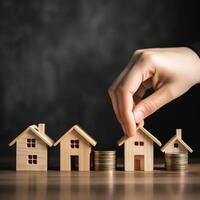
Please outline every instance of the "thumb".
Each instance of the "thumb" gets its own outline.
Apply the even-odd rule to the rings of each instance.
[[[154,93],[142,100],[135,106],[134,111],[134,115],[135,121],[136,123],[140,123],[142,120],[156,111],[164,105],[168,103],[174,99],[173,91],[169,85],[165,85],[154,92]]]

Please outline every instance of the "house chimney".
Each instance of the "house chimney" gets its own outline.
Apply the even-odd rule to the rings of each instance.
[[[182,129],[176,129],[176,136],[180,138],[182,138]]]
[[[41,123],[37,125],[39,126],[38,127],[39,131],[41,134],[45,134],[45,124]]]

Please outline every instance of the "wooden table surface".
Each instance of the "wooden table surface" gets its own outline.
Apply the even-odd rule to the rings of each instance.
[[[12,199],[23,200],[34,199],[38,200],[43,199],[61,199],[65,200],[69,199],[94,200],[102,199],[106,200],[117,199],[117,200],[124,199],[128,200],[131,199],[145,199],[178,200],[185,200],[183,199],[191,200],[200,199],[200,164],[191,164],[187,172],[166,171],[162,169],[158,169],[153,172],[126,172],[122,171],[106,172],[90,171],[92,172],[61,172],[57,171],[39,172],[30,172],[0,171],[0,200],[5,200]]]

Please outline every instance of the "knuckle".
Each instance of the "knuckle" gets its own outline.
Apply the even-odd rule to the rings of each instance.
[[[111,85],[108,89],[108,93],[111,97],[114,93],[115,91],[115,88],[112,86]]]
[[[126,92],[127,91],[125,86],[121,85],[117,88],[116,92],[118,96],[119,95],[120,96],[125,94]]]
[[[138,49],[134,51],[133,56],[136,56],[140,54],[143,50],[142,49]]]
[[[141,58],[147,59],[151,58],[151,52],[147,51],[143,51],[141,54]]]
[[[156,54],[154,52],[150,51],[143,51],[142,53],[141,51],[140,57],[143,61],[147,61],[153,63],[154,63],[156,58]]]
[[[144,108],[143,111],[145,116],[147,116],[153,113],[157,110],[157,106],[155,102],[150,102],[144,101],[143,108]]]

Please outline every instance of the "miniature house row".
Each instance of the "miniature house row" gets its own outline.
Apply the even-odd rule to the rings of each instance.
[[[54,143],[54,141],[46,135],[45,130],[45,124],[39,124],[38,126],[34,125],[30,126],[26,129],[17,137],[9,144],[11,146],[16,143],[16,171],[46,171],[48,167],[48,153],[48,147],[56,146],[60,143],[60,171],[71,171],[72,162],[78,159],[78,167],[79,171],[90,171],[90,161],[91,147],[96,145],[97,142],[92,138],[82,129],[77,125],[74,126],[61,137],[58,141]],[[135,136],[129,137],[123,136],[118,142],[119,147],[124,144],[124,167],[125,171],[143,170],[144,171],[153,171],[154,155],[154,149],[153,143],[155,142],[158,146],[162,146],[161,145],[160,141],[156,138],[149,132],[143,127],[138,127]],[[162,147],[161,151],[165,153],[192,152],[192,150],[182,139],[181,133],[181,129],[177,129],[176,135],[172,138]]]
[[[46,171],[47,169],[48,157],[47,152],[48,146],[51,147],[60,144],[60,171],[71,171],[71,161],[74,157],[78,159],[79,171],[90,171],[90,160],[91,146],[96,146],[96,141],[92,139],[89,135],[78,126],[76,125],[74,126],[61,137],[56,143],[50,138],[46,135],[45,130],[45,124],[39,124],[38,126],[34,125],[30,126],[26,129],[16,138],[9,144],[11,146],[16,143],[16,171]]]

